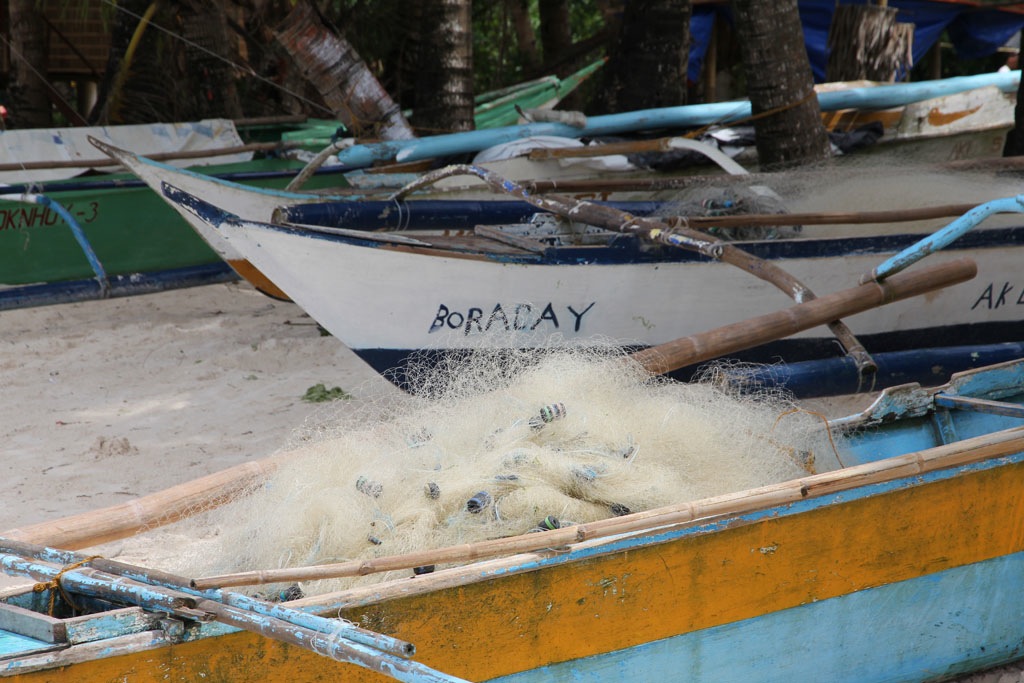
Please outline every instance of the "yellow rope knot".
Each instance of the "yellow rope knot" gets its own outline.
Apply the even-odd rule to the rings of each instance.
[[[99,555],[94,555],[77,562],[64,566],[50,581],[44,582],[39,582],[33,585],[33,592],[40,593],[50,590],[48,609],[48,615],[52,617],[55,612],[55,600],[58,590],[64,599],[73,609],[78,610],[70,595],[63,587],[61,583],[61,578],[65,573],[86,565],[92,561],[102,557]]]

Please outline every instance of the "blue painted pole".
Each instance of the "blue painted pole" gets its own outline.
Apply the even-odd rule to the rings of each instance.
[[[679,106],[589,117],[582,128],[556,123],[536,123],[394,141],[352,145],[338,152],[338,160],[346,170],[367,167],[378,161],[404,162],[476,152],[489,147],[534,135],[548,135],[573,138],[618,134],[646,130],[677,129],[732,122],[751,117],[750,101],[727,102]],[[937,80],[874,86],[818,93],[818,101],[823,112],[845,109],[886,109],[986,86],[993,85],[1006,92],[1017,90],[1021,74],[1018,70],[1004,73],[991,73]]]
[[[99,283],[101,290],[101,298],[106,298],[110,290],[110,285],[108,277],[104,268],[81,227],[64,206],[44,195],[29,193],[0,195],[0,200],[14,201],[42,205],[56,212],[69,226],[76,240],[82,249]]]
[[[188,580],[162,571],[126,564],[100,557],[88,559],[88,566],[92,569],[135,582],[187,594],[196,599],[207,599],[240,609],[283,620],[298,626],[365,645],[374,649],[407,658],[415,654],[415,648],[411,643],[357,626],[347,621],[323,618],[315,614],[315,607],[304,609],[292,609],[286,604],[274,603],[219,589],[201,590],[190,588]],[[0,558],[7,557],[5,561],[23,569],[31,565],[17,563],[16,557],[25,560],[39,560],[41,567],[52,565],[67,566],[86,561],[87,556],[71,551],[32,544],[0,537]]]
[[[212,600],[195,597],[181,592],[143,584],[121,576],[109,575],[90,568],[67,569],[16,555],[0,554],[0,570],[10,575],[30,577],[42,581],[59,580],[62,586],[70,592],[116,600],[148,609],[176,614],[204,614],[230,626],[251,631],[304,648],[338,661],[354,664],[407,683],[466,683],[463,679],[440,672],[414,661],[390,654],[346,638],[344,624],[324,619],[334,629],[315,630],[285,621],[277,617],[257,613]],[[323,619],[309,614],[302,614],[304,620]]]
[[[871,280],[880,281],[908,267],[928,255],[945,247],[992,215],[999,213],[1024,213],[1024,193],[1015,197],[993,200],[975,207],[943,228],[896,254],[874,268],[871,275]]]

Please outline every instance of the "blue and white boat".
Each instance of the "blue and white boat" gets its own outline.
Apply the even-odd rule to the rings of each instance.
[[[488,225],[485,213],[429,232],[373,232],[374,222],[328,227],[308,224],[319,209],[349,208],[347,204],[282,208],[275,223],[244,220],[167,184],[164,195],[217,231],[316,321],[378,371],[405,387],[411,367],[454,353],[586,344],[615,344],[634,349],[652,347],[785,308],[792,301],[778,287],[704,253],[654,244],[640,235],[549,221],[550,216],[507,225]],[[864,311],[845,320],[869,353],[878,356],[878,372],[866,378],[843,360],[826,382],[817,371],[783,373],[787,387],[801,396],[847,393],[911,381],[939,384],[955,371],[1019,356],[1024,335],[1022,286],[1018,269],[1024,252],[1024,225],[966,227],[1002,211],[1021,211],[1019,197],[991,203],[950,224],[947,241],[924,252],[919,249],[927,234],[902,231],[893,223],[880,233],[857,236],[807,228],[798,238],[749,240],[728,243],[765,262],[781,268],[819,295],[855,285],[882,263],[906,251],[938,265],[967,257],[977,262],[978,278],[918,298]],[[819,326],[730,355],[730,359],[771,364],[837,359],[843,353],[829,329]],[[695,366],[676,371],[681,379],[692,375]]]

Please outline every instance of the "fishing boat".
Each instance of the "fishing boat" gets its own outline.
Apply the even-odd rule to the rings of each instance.
[[[215,577],[182,577],[81,551],[114,516],[111,511],[5,532],[0,540],[0,565],[8,574],[31,577],[38,585],[6,590],[0,603],[0,674],[13,680],[234,681],[394,680],[411,681],[689,680],[698,682],[824,680],[853,683],[944,680],[1019,660],[1024,621],[1017,606],[1024,573],[1024,508],[1018,503],[1024,480],[1024,362],[1014,361],[957,375],[946,385],[928,390],[914,384],[887,389],[863,412],[829,422],[829,430],[846,435],[837,454],[842,467],[763,486],[583,523],[464,545],[363,560]],[[233,587],[274,580],[369,574],[389,569],[402,575],[368,586],[284,601],[248,596]],[[135,502],[131,516],[142,526],[140,512],[150,509],[154,520],[197,503],[170,490]],[[189,490],[219,497],[237,473]],[[267,474],[251,464],[245,486]]]
[[[356,202],[377,201],[395,204],[391,197],[419,178],[419,174],[403,172],[375,173],[349,172],[340,180],[344,186],[319,189],[294,180],[285,188],[258,186],[183,169],[140,155],[93,138],[91,143],[151,188],[157,197],[163,199],[161,188],[165,182],[210,201],[243,218],[268,221],[279,207],[339,202],[351,205]],[[237,274],[263,293],[278,299],[288,299],[287,295],[269,280],[216,230],[175,204],[170,203],[212,250],[234,269]],[[490,202],[496,198],[486,185],[471,177],[439,179],[433,186],[415,193],[417,199],[436,199],[445,201]],[[634,191],[603,191],[601,196],[626,201],[654,201],[675,195],[672,189],[663,192],[639,189]],[[708,154],[713,162],[721,164],[728,174],[746,174],[746,170],[715,149],[694,141],[686,141],[687,148]],[[542,172],[541,168],[513,160],[514,167],[500,161],[483,165],[502,173],[513,172],[515,179]],[[293,184],[300,186],[291,190]]]
[[[866,161],[865,157],[905,164],[936,164],[970,160],[979,161],[1001,158],[1007,134],[1015,124],[1016,90],[1004,90],[993,84],[884,109],[856,108],[822,111],[822,119],[829,136],[833,155],[838,159]],[[601,152],[623,155],[635,171],[647,167],[668,170],[699,172],[708,170],[708,160],[683,150],[673,150],[667,141],[642,141],[631,143],[613,143],[610,147],[600,144],[552,149],[537,148],[525,152],[532,161],[551,160],[564,164],[592,159]],[[714,146],[748,169],[755,171],[759,168],[754,126],[748,123],[734,126],[712,126],[698,136],[699,140]],[[839,82],[816,85],[819,96],[852,88],[888,87],[884,84],[859,82]],[[569,178],[586,166],[561,168],[562,177]]]
[[[163,193],[181,208],[220,232],[247,260],[359,357],[403,388],[410,388],[410,369],[430,365],[451,354],[611,340],[629,348],[650,347],[775,309],[796,292],[833,292],[838,283],[856,283],[882,261],[898,261],[930,236],[900,229],[897,222],[874,234],[800,226],[800,232],[784,233],[812,217],[782,214],[762,218],[768,227],[734,242],[686,230],[675,244],[664,238],[674,232],[657,217],[642,231],[644,219],[590,203],[552,201],[521,191],[511,198],[530,201],[539,213],[535,219],[497,224],[488,210],[448,218],[444,229],[422,233],[393,231],[392,213],[405,225],[421,214],[412,202],[391,213],[388,204],[370,206],[359,222],[352,201],[282,207],[271,222],[245,220],[179,188],[165,184]],[[929,261],[943,263],[969,256],[977,261],[980,275],[974,282],[851,318],[860,345],[869,354],[901,353],[875,362],[884,371],[869,378],[875,388],[912,380],[935,384],[991,353],[1014,354],[1024,332],[1014,296],[1021,230],[1019,222],[968,229],[997,213],[1021,211],[1019,200],[993,201],[949,224],[942,250],[921,251],[901,268],[932,251]],[[832,335],[820,327],[737,354],[736,360],[769,363],[834,359],[859,344],[845,340],[840,348]],[[787,378],[787,387],[802,396],[838,389],[846,380],[831,383],[804,373]],[[726,234],[729,226],[749,226],[752,216],[688,218],[690,229],[706,225]],[[493,188],[515,186],[483,169],[467,167],[461,170],[491,180]],[[774,267],[786,270],[797,281],[779,284],[763,274]],[[692,366],[675,374],[685,380],[697,368]],[[738,268],[747,258],[757,259],[757,267]],[[854,391],[865,378],[854,372]],[[964,365],[950,364],[953,350]],[[576,222],[554,220],[553,212]],[[912,366],[922,375],[903,375]]]
[[[843,110],[823,114],[827,129],[835,131],[855,131],[876,122],[882,133],[876,144],[865,146],[861,151],[868,154],[884,154],[894,158],[929,163],[951,162],[972,159],[989,159],[1001,157],[1007,133],[1015,126],[1016,91],[1001,89],[994,84],[910,103],[900,107],[882,110]]]

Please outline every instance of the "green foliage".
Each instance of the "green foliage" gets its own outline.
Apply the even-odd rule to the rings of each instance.
[[[305,401],[315,403],[339,400],[348,400],[352,398],[351,395],[339,387],[327,388],[324,383],[319,383],[307,389],[302,399]]]

